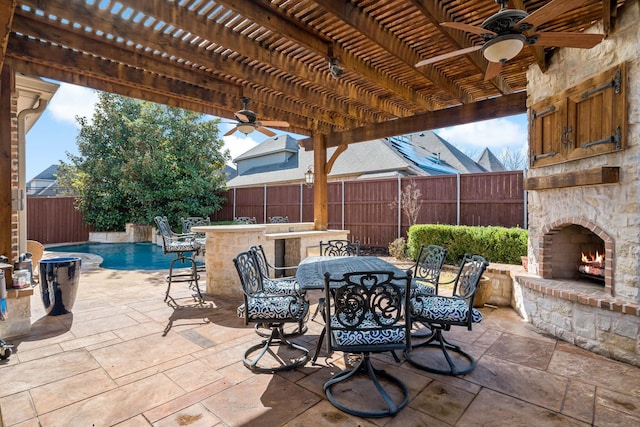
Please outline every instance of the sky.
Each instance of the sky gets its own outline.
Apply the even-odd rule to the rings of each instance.
[[[30,180],[49,167],[62,161],[68,162],[67,153],[78,154],[76,139],[79,132],[79,127],[75,118],[78,116],[90,118],[93,114],[98,95],[91,89],[60,82],[60,87],[39,119],[26,135],[26,179]],[[451,143],[473,158],[481,153],[484,148],[488,148],[497,155],[508,146],[512,150],[525,150],[527,142],[527,119],[525,114],[473,123],[458,126],[434,130],[442,138]],[[232,136],[223,137],[225,148],[229,148],[232,160],[269,137],[255,131],[248,136],[236,131]],[[221,123],[218,127],[221,135],[227,132],[234,124]],[[302,135],[292,135],[295,139],[301,139]],[[277,134],[285,133],[274,129]]]

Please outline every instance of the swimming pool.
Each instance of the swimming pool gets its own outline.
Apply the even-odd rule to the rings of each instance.
[[[153,270],[168,269],[171,261],[175,256],[174,254],[163,255],[162,247],[152,243],[85,243],[74,245],[65,245],[45,248],[47,251],[56,252],[70,252],[89,253],[98,255],[104,259],[100,266],[104,268],[118,270]]]

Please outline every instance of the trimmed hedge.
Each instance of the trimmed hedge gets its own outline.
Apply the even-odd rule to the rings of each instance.
[[[421,245],[427,245],[432,244],[444,247],[449,250],[446,263],[451,264],[458,264],[465,253],[482,255],[490,262],[508,264],[521,264],[521,256],[527,256],[528,231],[521,228],[508,228],[491,226],[487,227],[473,226],[429,225],[413,225],[408,229],[407,255],[412,259],[416,259]]]

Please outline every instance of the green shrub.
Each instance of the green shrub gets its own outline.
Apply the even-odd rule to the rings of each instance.
[[[520,228],[459,226],[441,225],[413,225],[408,230],[407,254],[410,258],[415,259],[422,244],[427,245],[432,244],[448,248],[447,264],[457,264],[466,253],[483,255],[489,262],[509,264],[520,264],[522,256],[527,254],[528,231]]]

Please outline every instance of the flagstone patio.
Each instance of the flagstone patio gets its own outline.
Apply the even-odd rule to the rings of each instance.
[[[241,360],[243,351],[258,340],[257,335],[236,316],[237,298],[210,298],[209,306],[173,309],[164,304],[164,272],[125,272],[97,268],[82,270],[78,298],[72,314],[53,317],[44,315],[38,288],[32,298],[32,332],[26,337],[8,340],[16,346],[14,354],[0,365],[0,426],[231,426],[254,425],[277,426],[419,426],[516,426],[624,426],[640,425],[640,368],[610,360],[552,338],[520,319],[512,309],[483,307],[484,320],[471,331],[453,331],[448,334],[478,358],[478,365],[472,373],[462,377],[447,377],[420,371],[403,361],[397,364],[389,354],[376,357],[376,365],[393,373],[406,382],[412,395],[409,404],[395,418],[369,419],[355,418],[334,408],[323,395],[322,383],[344,366],[343,355],[321,353],[318,365],[274,375],[255,374],[244,367]],[[313,350],[323,324],[310,321],[308,334],[296,340]],[[349,392],[354,401],[366,401],[369,391],[356,386]],[[319,295],[311,293],[310,300],[315,304]]]

